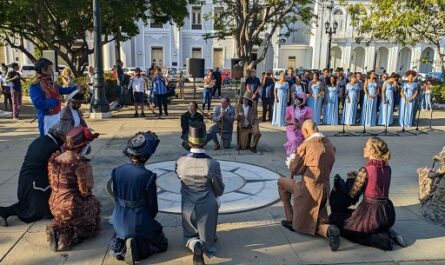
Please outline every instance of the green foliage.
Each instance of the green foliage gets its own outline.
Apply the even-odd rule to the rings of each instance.
[[[220,40],[230,37],[234,38],[236,47],[236,56],[245,62],[244,67],[245,73],[264,59],[272,40],[273,35],[277,32],[279,37],[286,37],[296,30],[295,24],[298,22],[309,24],[314,17],[313,12],[313,0],[266,0],[262,1],[252,0],[214,0],[213,3],[221,11],[207,14],[203,17],[207,20],[213,20],[214,30],[208,33],[204,34],[203,38],[208,39],[212,38]],[[264,47],[261,54],[258,54],[257,59],[253,60],[252,55],[253,49],[260,45]]]
[[[47,49],[56,50],[76,76],[80,76],[88,62],[88,56],[94,52],[93,48],[88,43],[87,32],[93,32],[93,0],[0,0],[0,37],[11,47],[19,49],[34,62],[37,58],[32,51],[27,51],[23,41],[30,41],[39,51]],[[115,40],[120,42],[125,41],[139,33],[138,21],[146,23],[152,18],[157,21],[164,22],[173,21],[179,25],[183,24],[184,18],[188,15],[187,2],[194,2],[194,0],[101,0],[102,29],[104,37],[102,45]]]
[[[437,85],[433,85],[433,96],[435,99],[437,103],[445,104],[445,84],[435,84]]]
[[[369,1],[369,5],[363,3],[349,4],[346,0],[342,0],[343,4],[347,5],[347,9],[352,18],[352,24],[358,34],[356,41],[360,42],[365,38],[369,41],[376,39],[389,40],[399,43],[404,46],[410,45],[413,46],[420,42],[428,42],[435,46],[436,50],[439,54],[440,61],[442,65],[442,71],[445,75],[445,54],[441,49],[440,44],[445,35],[445,0],[424,0],[420,1],[404,0],[373,0]]]

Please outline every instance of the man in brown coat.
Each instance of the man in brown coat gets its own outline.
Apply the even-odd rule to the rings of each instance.
[[[336,251],[340,245],[340,231],[336,226],[328,224],[327,204],[328,196],[330,190],[329,181],[331,171],[335,161],[335,146],[331,143],[329,139],[319,132],[315,123],[311,120],[306,120],[302,126],[302,132],[305,140],[291,156],[289,160],[289,168],[292,175],[302,175],[301,181],[282,177],[278,181],[278,187],[280,198],[284,205],[286,220],[282,220],[282,225],[290,230],[313,235],[318,234],[329,239],[329,244],[332,251]],[[293,202],[291,205],[291,197],[293,194]]]
[[[257,145],[261,136],[259,128],[258,116],[257,112],[256,105],[254,105],[253,94],[247,90],[244,95],[242,100],[242,104],[238,104],[236,108],[235,117],[237,121],[237,143],[238,149],[242,149],[242,150],[250,148],[253,153],[257,153]]]

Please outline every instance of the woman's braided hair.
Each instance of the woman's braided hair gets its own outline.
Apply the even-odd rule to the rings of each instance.
[[[370,137],[368,140],[369,145],[371,148],[371,158],[374,159],[388,161],[391,159],[391,154],[389,149],[387,145],[381,138],[377,137],[373,136],[375,137]]]

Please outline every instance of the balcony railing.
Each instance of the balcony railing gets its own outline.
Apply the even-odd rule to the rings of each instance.
[[[192,24],[192,30],[202,30],[202,24]]]

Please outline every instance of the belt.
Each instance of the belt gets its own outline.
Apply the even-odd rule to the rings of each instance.
[[[146,205],[146,201],[145,199],[141,199],[137,201],[131,201],[125,200],[118,198],[118,201],[117,201],[119,205],[125,208],[140,208]]]

